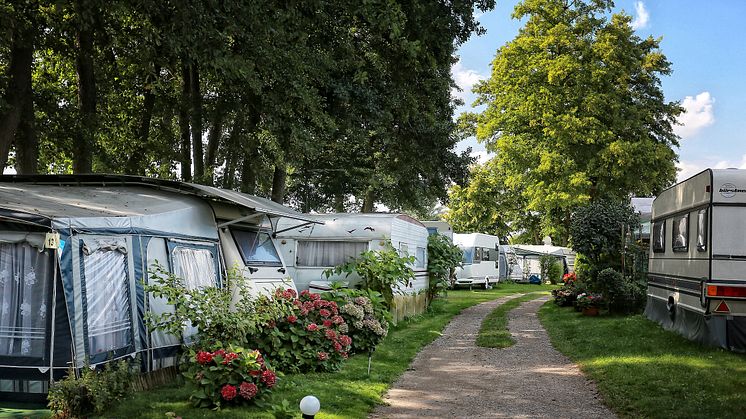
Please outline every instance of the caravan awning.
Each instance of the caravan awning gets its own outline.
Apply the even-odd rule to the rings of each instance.
[[[214,187],[178,181],[127,175],[93,174],[83,175],[0,175],[0,183],[27,183],[47,185],[74,186],[144,186],[162,190],[200,197],[200,198],[231,203],[261,213],[274,217],[290,218],[308,223],[324,224],[307,215],[293,210],[267,199],[231,190],[222,189]]]

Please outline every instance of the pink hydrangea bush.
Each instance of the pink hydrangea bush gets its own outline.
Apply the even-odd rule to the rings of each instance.
[[[250,404],[269,392],[276,385],[277,375],[268,365],[259,350],[248,350],[238,347],[229,346],[212,351],[206,350],[191,350],[188,355],[188,360],[185,364],[186,369],[183,373],[193,390],[190,399],[195,407],[221,407],[229,405]]]
[[[278,370],[290,372],[323,371],[336,371],[348,356],[353,340],[346,334],[347,326],[335,302],[323,300],[319,295],[305,290],[299,294],[290,289],[277,289],[272,299],[264,298],[257,301],[257,310],[263,313],[266,319],[253,337],[258,347]]]

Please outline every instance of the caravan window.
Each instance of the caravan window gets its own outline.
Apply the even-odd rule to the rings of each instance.
[[[474,257],[473,259],[474,263],[477,263],[482,261],[482,248],[478,247],[475,247],[474,250]]]
[[[172,255],[174,275],[182,279],[186,288],[192,290],[207,287],[213,287],[217,285],[216,264],[212,250],[202,248],[180,247],[173,248]]]
[[[657,253],[665,251],[665,219],[660,221],[656,221],[653,225],[653,233],[652,237],[653,245],[653,251]]]
[[[471,264],[473,260],[474,253],[474,249],[472,248],[462,248],[463,256],[462,260],[464,264]]]
[[[697,242],[697,251],[707,251],[707,209],[703,209],[698,211],[697,226],[698,224]]]
[[[268,233],[245,230],[232,229],[231,231],[245,264],[250,265],[283,266],[275,246],[271,238]]]
[[[355,259],[362,253],[368,250],[368,243],[356,241],[318,241],[300,240],[297,244],[296,262],[297,266],[322,267],[332,267],[343,264]]]
[[[427,253],[425,248],[421,247],[417,247],[416,250],[416,258],[415,267],[418,268],[425,268],[426,266],[426,255]]]
[[[672,232],[672,247],[675,252],[684,252],[688,250],[688,214],[684,215],[673,219]]]
[[[127,347],[132,343],[132,323],[130,315],[129,280],[128,275],[126,250],[123,242],[116,240],[94,240],[83,247],[84,289],[85,294],[89,352],[93,355]]]
[[[485,261],[489,261],[493,260],[492,258],[494,255],[490,253],[490,249],[488,248],[481,248],[482,254],[482,260]]]
[[[0,244],[0,355],[43,358],[46,345],[46,325],[49,312],[48,308],[50,276],[52,275],[52,259],[48,253],[42,253],[27,244],[14,243],[10,244]]]

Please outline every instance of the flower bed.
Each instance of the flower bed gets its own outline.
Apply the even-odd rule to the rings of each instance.
[[[269,314],[268,319],[259,329],[254,337],[259,348],[278,370],[293,372],[318,371],[332,371],[337,370],[350,351],[353,339],[347,335],[349,328],[344,318],[340,313],[336,302],[323,300],[320,295],[304,291],[299,296],[291,289],[284,290],[278,289],[273,299],[263,298],[257,305],[257,309]]]
[[[189,356],[184,375],[194,389],[190,398],[195,407],[221,407],[227,405],[234,405],[251,403],[265,394],[276,384],[277,377],[275,373],[267,364],[258,350],[246,350],[242,348],[230,346],[226,349],[218,349],[214,351],[202,350],[191,350]]]

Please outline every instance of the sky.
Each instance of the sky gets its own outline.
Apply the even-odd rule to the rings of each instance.
[[[661,38],[661,50],[672,64],[672,74],[661,78],[666,101],[678,101],[687,111],[679,117],[680,126],[676,126],[675,131],[680,136],[678,180],[683,180],[707,168],[746,168],[746,48],[746,25],[742,22],[746,12],[746,1],[740,0],[705,1],[701,0],[617,0],[613,12],[623,12],[634,17],[632,24],[638,36]],[[451,68],[454,79],[462,90],[453,94],[464,99],[466,105],[458,109],[457,113],[472,109],[470,105],[476,97],[470,90],[474,84],[490,75],[491,63],[497,49],[516,36],[522,22],[510,18],[517,0],[500,0],[494,10],[483,14],[478,19],[487,31],[485,35],[473,37],[458,49],[459,61]],[[471,138],[459,143],[459,151],[471,146],[474,155],[485,161],[488,156],[483,145]]]

